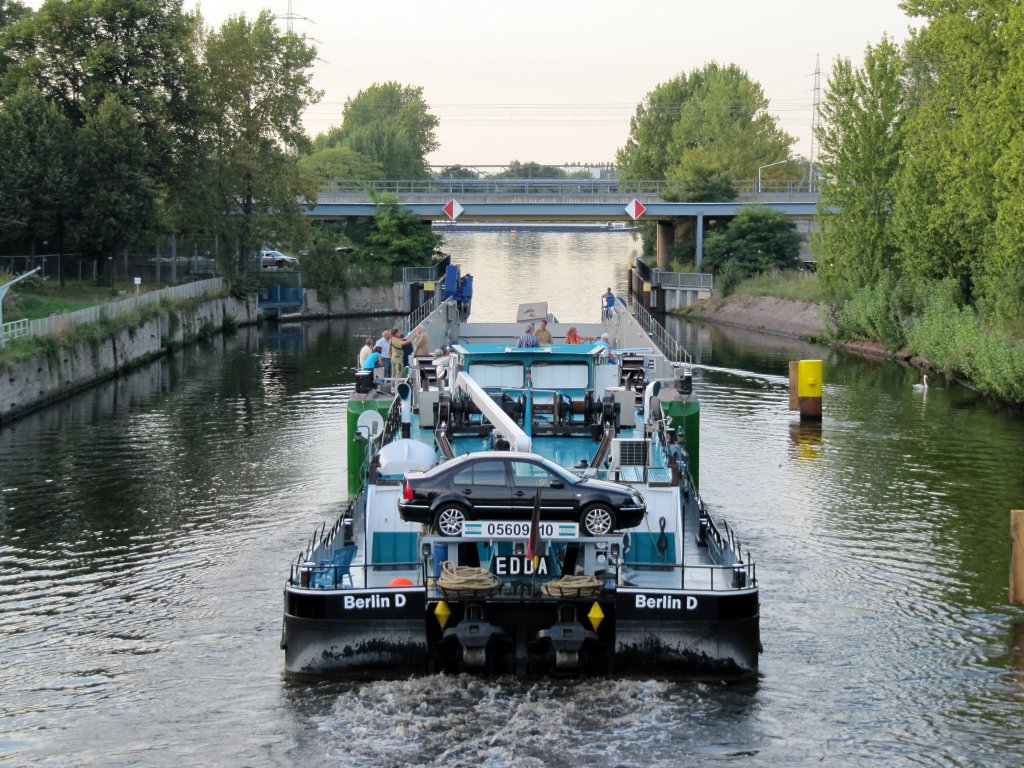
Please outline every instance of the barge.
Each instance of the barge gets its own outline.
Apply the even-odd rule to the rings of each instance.
[[[524,306],[509,323],[470,323],[467,303],[451,295],[420,323],[440,353],[413,360],[406,377],[385,379],[382,371],[362,374],[348,403],[348,479],[355,496],[334,524],[318,527],[290,566],[284,590],[283,648],[286,672],[297,675],[390,678],[446,671],[525,675],[600,675],[657,679],[750,677],[756,674],[760,649],[757,567],[730,525],[711,516],[700,494],[698,469],[700,406],[694,393],[688,355],[664,353],[629,306],[619,299],[610,317],[573,325],[587,341],[576,344],[559,343],[570,326],[547,314],[545,305]],[[534,347],[516,346],[526,321],[545,317],[555,342]]]

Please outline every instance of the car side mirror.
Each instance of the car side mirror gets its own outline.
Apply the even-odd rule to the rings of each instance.
[[[560,481],[552,481],[549,486],[551,488],[555,489],[559,489],[564,487],[564,484]]]

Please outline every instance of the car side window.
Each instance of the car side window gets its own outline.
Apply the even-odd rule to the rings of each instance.
[[[560,479],[554,477],[547,469],[531,462],[513,462],[512,465],[514,482],[516,486],[527,487],[549,486],[553,480]]]
[[[484,461],[473,464],[473,484],[479,486],[505,486],[507,483],[504,462],[494,461]]]

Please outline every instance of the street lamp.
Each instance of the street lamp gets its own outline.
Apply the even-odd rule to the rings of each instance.
[[[757,187],[757,193],[760,194],[762,190],[761,187],[761,172],[763,169],[783,164],[790,162],[789,158],[782,160],[778,161],[762,166],[758,168]]]

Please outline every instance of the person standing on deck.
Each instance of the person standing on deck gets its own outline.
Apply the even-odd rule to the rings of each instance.
[[[391,375],[390,346],[391,331],[385,328],[381,338],[376,341],[375,346],[380,348],[383,355],[384,376],[388,379]]]
[[[547,323],[546,319],[539,320],[539,328],[536,330],[535,335],[541,345],[548,345],[552,343],[552,335],[547,329]]]
[[[425,357],[431,354],[429,343],[429,338],[423,326],[419,324],[414,331],[413,341],[414,343],[413,354],[417,357]]]
[[[517,338],[517,347],[524,348],[528,348],[539,347],[540,345],[538,338],[534,333],[534,326],[531,324],[526,326],[523,334]]]
[[[606,293],[602,296],[604,304],[604,314],[606,319],[611,319],[613,315],[615,297],[611,287],[608,287]]]

